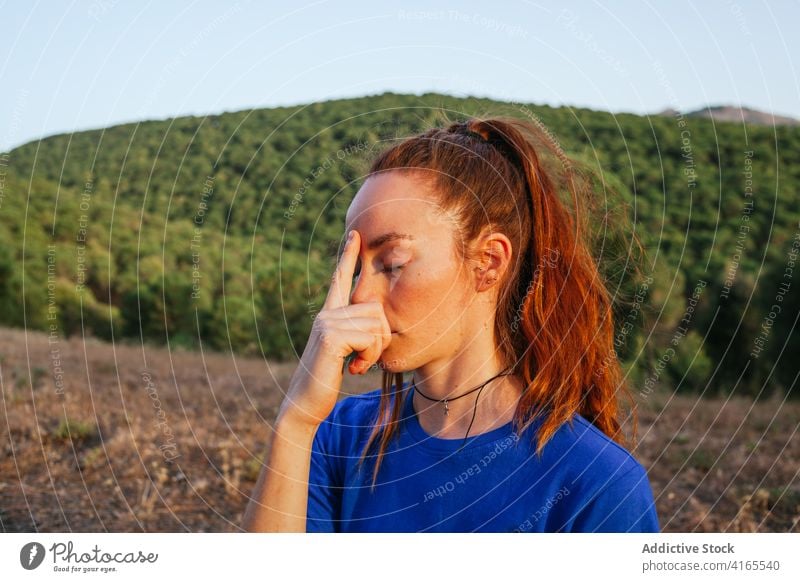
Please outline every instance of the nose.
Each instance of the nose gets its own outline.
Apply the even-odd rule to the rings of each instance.
[[[358,277],[354,279],[350,300],[351,304],[357,304],[369,302],[375,302],[382,303],[383,293],[381,286],[380,273],[371,273],[372,269],[363,263]]]

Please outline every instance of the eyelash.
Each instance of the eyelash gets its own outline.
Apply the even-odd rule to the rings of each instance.
[[[391,267],[383,267],[382,272],[386,273],[390,273],[394,270],[399,270],[403,269],[405,265],[397,265],[399,266]],[[354,278],[358,277],[360,274],[360,268],[354,272],[353,277]]]

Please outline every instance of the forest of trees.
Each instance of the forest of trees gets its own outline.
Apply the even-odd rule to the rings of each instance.
[[[139,123],[49,137],[0,154],[0,325],[42,330],[63,336],[86,334],[116,341],[167,343],[172,347],[213,349],[283,359],[302,353],[314,315],[322,305],[344,227],[345,213],[372,155],[391,141],[435,125],[443,109],[452,118],[485,113],[538,117],[552,132],[568,154],[593,166],[603,184],[619,192],[646,252],[638,276],[595,249],[611,289],[619,289],[618,351],[637,390],[647,390],[656,383],[707,394],[733,393],[763,396],[793,388],[800,368],[796,327],[800,305],[800,197],[800,128],[729,123],[682,115],[650,117],[427,94],[419,96],[388,93],[364,98]]]

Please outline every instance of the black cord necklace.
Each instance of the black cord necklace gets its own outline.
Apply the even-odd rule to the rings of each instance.
[[[435,399],[423,394],[416,386],[415,381],[412,376],[412,386],[415,391],[419,393],[422,397],[432,401],[444,403],[445,407],[444,415],[448,417],[449,413],[448,402],[461,398],[478,390],[482,390],[491,381],[499,377],[509,375],[514,371],[509,368],[501,372],[474,388],[461,395],[453,398]],[[459,450],[463,447],[466,442],[477,412],[477,405],[480,395],[480,391],[476,397],[472,418],[461,446]]]

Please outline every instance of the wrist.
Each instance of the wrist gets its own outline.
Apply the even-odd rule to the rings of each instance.
[[[300,410],[295,407],[282,405],[277,414],[274,424],[274,431],[298,434],[303,434],[314,433],[324,419],[318,419]]]

